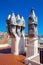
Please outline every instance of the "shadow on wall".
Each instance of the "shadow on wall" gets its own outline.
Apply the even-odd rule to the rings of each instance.
[[[21,37],[19,43],[19,54],[25,54],[25,42],[24,37]]]
[[[11,48],[6,48],[8,49],[4,49],[0,50],[0,53],[11,53]]]

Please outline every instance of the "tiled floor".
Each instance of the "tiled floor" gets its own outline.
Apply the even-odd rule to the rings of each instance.
[[[33,60],[40,63],[40,59],[39,55],[37,56],[36,57],[31,60]]]
[[[25,65],[24,61],[25,57],[26,56],[20,55],[8,54],[0,54],[0,65]]]

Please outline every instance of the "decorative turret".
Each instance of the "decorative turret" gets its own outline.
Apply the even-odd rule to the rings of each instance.
[[[7,21],[7,28],[9,32],[10,34],[11,32],[11,34],[16,32],[16,33],[20,35],[20,33],[24,30],[25,26],[25,21],[23,17],[20,17],[19,13],[16,17],[13,11],[12,14],[8,16]]]
[[[37,18],[35,14],[34,9],[32,7],[31,12],[29,18],[29,24],[37,24]]]
[[[21,21],[19,13],[16,17],[17,26],[21,26],[19,25]]]
[[[28,21],[28,38],[29,36],[28,40],[27,45],[26,57],[29,57],[29,60],[31,56],[34,56],[38,54],[38,38],[37,33],[38,29],[37,31],[37,26],[38,22],[37,24],[37,18],[35,14],[34,9],[32,7],[31,11]]]
[[[11,17],[11,15],[9,14],[7,19],[9,20]]]
[[[16,25],[16,18],[14,12],[12,12],[11,17],[11,25]]]
[[[20,15],[18,13],[16,20],[20,20]]]
[[[29,29],[28,27],[29,31],[28,30],[29,37],[33,37],[37,36],[37,26],[38,22],[37,24],[38,21],[33,8],[32,7],[31,12],[29,18],[29,22],[28,23]]]
[[[20,17],[19,13],[16,17],[14,13],[12,13],[12,14],[8,16],[7,21],[7,29],[9,30],[7,30],[9,34],[12,39],[11,49],[11,53],[18,55],[19,54],[24,54],[25,52],[25,47],[24,42],[25,44],[24,39],[25,41],[24,36],[25,38],[24,34],[25,22],[24,18],[22,17]]]
[[[21,26],[25,27],[25,21],[22,15],[21,20]]]

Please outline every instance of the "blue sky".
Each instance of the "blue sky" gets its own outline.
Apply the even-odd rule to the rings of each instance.
[[[38,34],[41,35],[43,34],[43,0],[0,0],[0,32],[4,32],[7,31],[6,26],[6,19],[9,13],[11,13],[13,10],[16,15],[19,14],[24,17],[26,25],[25,32],[28,33],[28,17],[30,13],[32,7],[34,7],[35,12],[38,18]]]

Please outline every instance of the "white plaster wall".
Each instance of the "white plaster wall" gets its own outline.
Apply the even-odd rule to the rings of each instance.
[[[28,41],[26,53],[26,57],[29,57],[33,55],[37,55],[38,53],[38,39],[36,38],[29,38]]]
[[[23,54],[24,54],[25,50],[25,41],[24,37],[18,37],[17,33],[16,35],[15,33],[16,41],[12,40],[13,44],[12,42],[11,52],[16,55]]]
[[[34,42],[34,55],[37,55],[38,53],[38,40],[37,38]]]
[[[23,54],[25,53],[25,42],[24,38],[20,37],[16,37],[16,41],[12,40],[13,44],[12,42],[11,52],[16,55]]]
[[[17,30],[18,34],[14,31],[16,31],[16,27],[13,27],[12,30],[13,35],[14,34],[16,41],[13,39],[12,38],[12,43],[11,52],[16,55],[20,54],[24,54],[25,50],[25,44],[24,33],[22,33],[23,37],[19,36],[21,35],[20,30],[20,29]]]
[[[25,41],[24,37],[21,37],[19,41],[19,52],[20,54],[24,54],[25,52]]]
[[[15,49],[14,54],[17,55],[19,54],[19,45],[20,37],[16,37],[15,45]]]

